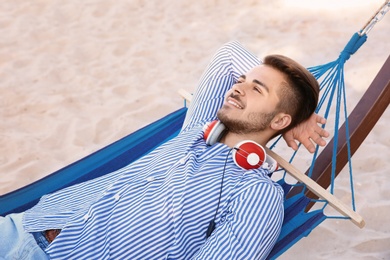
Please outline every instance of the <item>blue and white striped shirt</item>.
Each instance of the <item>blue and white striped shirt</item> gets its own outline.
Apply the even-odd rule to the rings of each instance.
[[[260,63],[256,57],[247,51],[237,42],[232,42],[223,46],[216,54],[202,77],[180,134],[137,161],[117,171],[87,182],[75,185],[42,197],[39,203],[24,214],[24,228],[29,232],[53,229],[63,229],[57,238],[46,249],[51,259],[261,259],[266,257],[272,248],[279,234],[283,218],[283,192],[280,186],[274,183],[267,175],[267,171],[263,169],[245,171],[235,165],[231,156],[231,148],[220,143],[207,147],[203,138],[202,128],[205,123],[215,119],[217,110],[222,106],[224,95],[239,76]],[[205,238],[206,230],[217,209],[222,176],[225,163],[226,167],[220,207],[216,219],[216,228],[209,238]]]

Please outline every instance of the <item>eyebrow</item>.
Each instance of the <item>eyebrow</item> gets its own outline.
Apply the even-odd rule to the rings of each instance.
[[[269,89],[267,85],[266,85],[262,82],[258,80],[254,79],[252,82],[262,87],[269,93]],[[242,75],[238,78],[241,78],[246,79],[246,75]]]

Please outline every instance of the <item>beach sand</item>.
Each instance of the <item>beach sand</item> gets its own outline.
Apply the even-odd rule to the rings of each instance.
[[[181,107],[183,102],[176,92],[179,88],[193,92],[203,70],[214,53],[222,44],[232,40],[238,40],[251,51],[260,57],[274,53],[290,56],[307,67],[322,64],[334,60],[353,34],[359,30],[381,5],[384,1],[356,1],[351,0],[309,1],[280,0],[276,1],[212,1],[208,0],[190,1],[172,0],[168,1],[114,0],[57,1],[37,0],[33,1],[5,0],[0,2],[0,194],[4,194],[37,180],[98,149]],[[390,190],[387,185],[390,180],[390,162],[389,157],[390,135],[386,124],[390,119],[388,109],[353,158],[353,163],[357,210],[366,220],[366,228],[360,229],[347,220],[328,219],[283,255],[282,259],[390,259]],[[367,43],[347,62],[345,71],[350,111],[363,94],[390,53],[390,13],[370,31]],[[336,196],[348,202],[348,174],[341,173],[336,184]]]

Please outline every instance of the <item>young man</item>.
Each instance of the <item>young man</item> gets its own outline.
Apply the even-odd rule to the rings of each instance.
[[[261,66],[257,58],[248,52],[236,41],[225,45],[218,51],[202,78],[180,134],[137,161],[117,171],[93,180],[73,186],[43,197],[36,206],[22,214],[11,215],[0,220],[0,233],[8,243],[0,243],[0,255],[7,257],[21,257],[28,254],[31,259],[144,259],[262,259],[268,255],[279,234],[283,218],[283,190],[269,178],[267,169],[260,167],[246,170],[235,163],[232,155],[241,141],[249,140],[264,146],[270,138],[303,121],[313,114],[318,98],[318,84],[306,70],[291,60],[280,56],[267,57]],[[307,139],[310,145],[309,137],[313,139],[324,134],[316,124],[316,119],[312,117],[312,121],[290,131],[290,143],[294,146],[294,138]],[[205,143],[203,126],[218,117],[227,129],[216,143],[209,145]],[[315,128],[307,135],[301,131],[308,125]],[[316,142],[324,142],[320,137]]]

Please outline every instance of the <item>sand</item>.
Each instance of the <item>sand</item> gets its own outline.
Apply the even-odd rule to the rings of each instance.
[[[283,0],[273,1],[220,1],[202,0],[196,1],[76,0],[58,1],[39,0],[31,1],[3,0],[0,5],[0,194],[4,194],[37,180],[159,118],[181,107],[183,103],[177,92],[180,87],[192,92],[204,68],[217,48],[231,40],[237,40],[260,57],[273,53],[279,53],[292,57],[306,66],[318,65],[335,59],[353,33],[357,32],[384,2],[356,0],[304,1]],[[386,124],[390,119],[390,114],[387,110],[353,158],[357,211],[366,218],[367,226],[361,230],[348,221],[329,219],[287,252],[280,259],[390,259],[390,207],[388,182],[390,135]],[[390,53],[390,13],[369,32],[368,42],[347,62],[345,74],[351,110],[367,88]],[[347,173],[338,178],[336,191],[342,199],[349,188]]]

